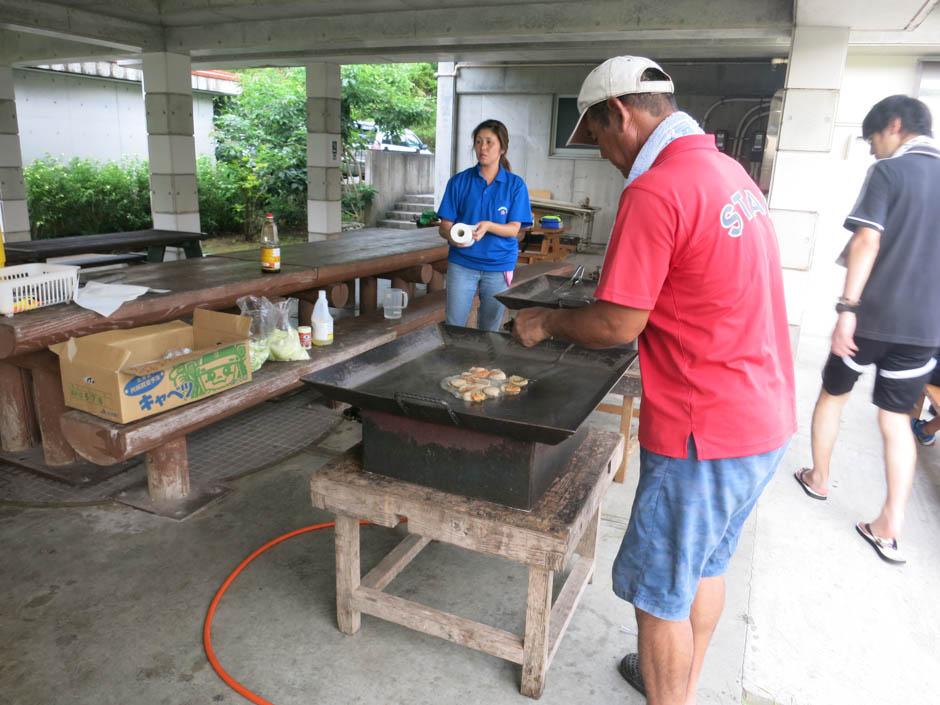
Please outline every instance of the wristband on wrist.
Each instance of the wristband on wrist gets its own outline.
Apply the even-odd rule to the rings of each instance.
[[[858,303],[852,304],[847,304],[840,301],[835,306],[836,313],[841,313],[847,312],[856,313],[860,307]]]
[[[848,306],[852,306],[857,308],[860,304],[860,301],[856,299],[850,299],[844,296],[840,296],[837,303],[843,304]]]

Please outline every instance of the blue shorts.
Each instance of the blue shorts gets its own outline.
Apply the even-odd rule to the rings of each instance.
[[[641,448],[640,477],[628,527],[613,567],[613,590],[618,596],[657,618],[676,621],[687,619],[701,578],[723,575],[737,545],[742,527],[764,488],[772,477],[788,445],[764,454],[728,459],[698,461],[694,441],[690,436],[687,459],[663,456]]]

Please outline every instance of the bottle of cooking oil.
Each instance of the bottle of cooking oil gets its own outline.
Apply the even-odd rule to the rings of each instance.
[[[277,228],[273,214],[268,213],[263,224],[261,234],[261,269],[263,273],[279,273],[281,269],[280,246]]]

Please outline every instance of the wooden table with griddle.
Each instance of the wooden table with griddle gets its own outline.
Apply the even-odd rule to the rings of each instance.
[[[363,471],[360,445],[314,472],[311,479],[312,504],[336,515],[335,532],[337,619],[340,631],[351,635],[359,631],[364,613],[523,665],[520,692],[537,699],[544,690],[548,668],[587,585],[594,579],[601,503],[624,453],[623,435],[590,428],[562,474],[529,512]],[[432,539],[528,566],[525,631],[522,636],[386,593],[385,589]],[[359,519],[394,528],[406,517],[409,535],[366,575],[361,576]],[[553,574],[570,566],[568,577],[553,604]]]

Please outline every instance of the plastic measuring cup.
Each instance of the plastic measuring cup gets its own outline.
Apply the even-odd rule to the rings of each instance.
[[[401,318],[403,308],[407,307],[408,303],[408,295],[404,290],[395,288],[390,288],[386,293],[383,300],[383,307],[384,317],[388,319],[396,319]]]

